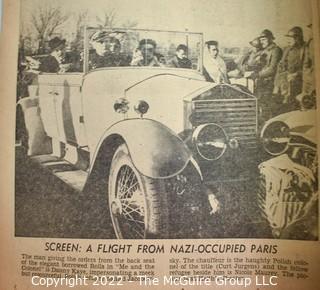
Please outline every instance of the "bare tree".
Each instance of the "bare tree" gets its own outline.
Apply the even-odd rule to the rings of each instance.
[[[117,15],[114,9],[110,10],[112,11],[105,11],[102,18],[98,16],[96,18],[99,28],[109,28],[111,29],[115,27],[119,24],[117,20]],[[137,27],[138,23],[139,22],[135,21],[128,20],[119,25],[119,28],[133,28]]]
[[[128,20],[124,22],[121,27],[131,29],[129,28],[133,28],[137,27],[138,23],[139,22],[135,21]]]
[[[47,4],[40,6],[32,13],[31,18],[31,22],[36,32],[37,37],[39,41],[38,53],[43,53],[45,40],[51,37],[56,31],[59,28],[68,20],[69,16],[64,14],[61,7],[54,7],[50,5]]]
[[[97,22],[98,22],[98,26],[101,28],[108,28],[112,29],[115,26],[116,22],[116,13],[114,9],[110,10],[112,11],[104,11],[104,14],[102,18],[101,19],[98,15],[96,18]]]
[[[89,16],[89,12],[88,10],[84,10],[84,11],[79,12],[77,16],[76,23],[78,29],[80,29],[80,27],[83,27],[87,22]]]
[[[79,49],[80,51],[83,46],[83,30],[88,21],[89,17],[89,11],[87,10],[83,10],[85,11],[81,11],[75,15],[75,21],[76,29],[75,38],[72,43],[72,47],[75,48]]]

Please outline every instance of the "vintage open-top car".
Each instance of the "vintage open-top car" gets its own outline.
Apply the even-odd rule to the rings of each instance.
[[[261,132],[261,139],[265,150],[271,158],[263,162],[259,165],[261,180],[259,196],[260,201],[259,205],[271,228],[273,236],[277,238],[304,239],[318,239],[318,167],[316,123],[315,96],[309,95],[300,95],[301,110],[294,111],[282,114],[273,118],[266,122]]]
[[[40,73],[29,87],[29,97],[21,99],[18,103],[17,126],[18,138],[27,148],[27,155],[49,169],[51,165],[64,164],[73,165],[71,170],[55,170],[55,175],[85,194],[100,194],[117,238],[143,238],[156,237],[161,238],[201,236],[200,229],[207,218],[219,208],[216,196],[217,184],[234,180],[244,180],[250,176],[248,172],[256,161],[254,157],[257,147],[257,102],[255,97],[239,85],[207,83],[202,74],[202,34],[186,32],[168,32],[145,30],[115,30],[109,32],[117,35],[121,46],[121,53],[133,58],[132,52],[142,39],[153,39],[157,44],[157,53],[163,57],[157,66],[129,66],[90,68],[90,39],[97,29],[87,28],[84,37],[83,70],[79,72],[49,73]],[[175,48],[182,43],[188,47],[188,57],[192,64],[190,68],[177,68],[168,66],[169,59],[175,56]]]

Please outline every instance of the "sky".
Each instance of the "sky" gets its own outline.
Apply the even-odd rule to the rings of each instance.
[[[306,33],[309,32],[306,26],[311,23],[311,4],[306,0],[186,0],[77,0],[21,0],[21,13],[23,20],[27,23],[30,19],[30,14],[34,11],[36,7],[46,1],[62,7],[67,12],[71,11],[75,13],[79,11],[88,9],[93,16],[102,16],[103,11],[109,11],[113,8],[116,12],[118,22],[134,21],[138,21],[138,28],[169,30],[186,30],[204,33],[204,40],[214,39],[219,41],[222,46],[248,46],[248,42],[260,33],[263,29],[267,28],[274,32],[277,42],[281,45],[285,45],[285,35],[288,30],[294,26],[302,26]]]

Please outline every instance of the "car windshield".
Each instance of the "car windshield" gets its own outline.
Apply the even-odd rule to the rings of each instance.
[[[131,66],[138,67],[146,66],[176,68],[201,70],[202,62],[202,44],[203,38],[201,33],[157,31],[153,30],[131,29],[111,29],[85,28],[84,55],[83,54],[84,63],[84,72],[88,72],[97,69],[107,67],[127,67]]]

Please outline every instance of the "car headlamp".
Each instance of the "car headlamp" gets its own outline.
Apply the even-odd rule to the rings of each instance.
[[[116,100],[114,104],[114,108],[115,112],[123,114],[126,114],[128,112],[129,108],[129,103],[127,99],[125,98],[120,98]]]
[[[210,161],[216,160],[220,158],[224,153],[227,147],[227,136],[224,130],[220,126],[216,124],[211,123],[209,124],[204,124],[197,127],[194,132],[192,137],[193,143],[199,155],[203,158]]]
[[[283,153],[288,149],[290,138],[290,130],[288,126],[288,125],[281,121],[274,121],[265,127],[261,133],[263,146],[266,151],[267,152],[272,155],[279,155]]]
[[[138,113],[142,118],[143,116],[143,115],[147,113],[149,109],[149,105],[146,101],[142,100],[139,100],[135,106],[134,107],[135,112]]]

